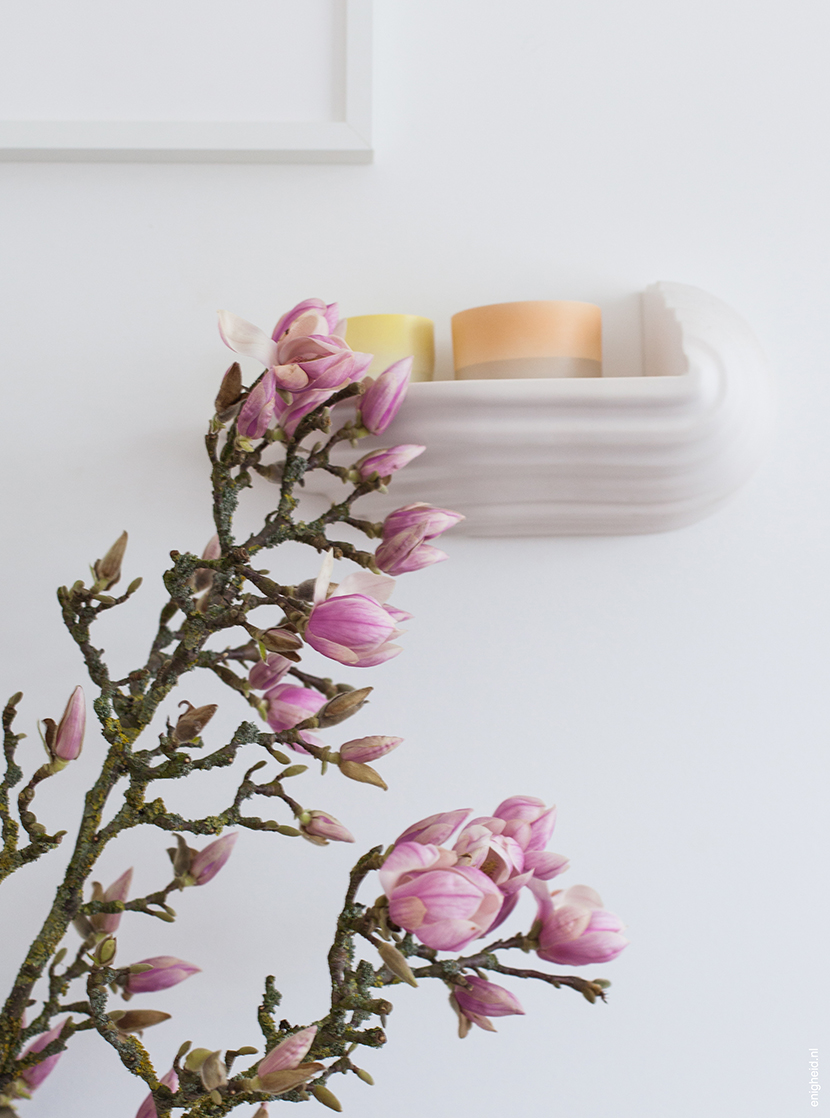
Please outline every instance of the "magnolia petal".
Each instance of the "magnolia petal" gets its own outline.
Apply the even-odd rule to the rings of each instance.
[[[396,586],[395,579],[384,575],[375,574],[369,571],[361,570],[349,574],[337,587],[332,593],[332,597],[355,594],[359,594],[373,598],[380,604],[385,604]]]
[[[231,312],[220,310],[218,314],[220,336],[226,345],[235,352],[255,358],[267,367],[275,366],[277,359],[277,345],[261,329]]]
[[[317,1032],[317,1026],[309,1026],[283,1040],[265,1056],[258,1066],[257,1074],[261,1076],[281,1070],[290,1069],[296,1069],[302,1062],[313,1042]]]

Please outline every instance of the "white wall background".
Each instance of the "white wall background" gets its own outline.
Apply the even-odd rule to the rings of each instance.
[[[126,576],[145,575],[145,589],[123,616],[129,632],[104,624],[100,637],[126,671],[139,656],[161,597],[157,581],[170,547],[198,549],[211,533],[200,437],[226,357],[215,332],[217,306],[270,326],[280,311],[309,294],[340,300],[346,313],[412,311],[437,320],[442,368],[448,367],[449,314],[468,305],[530,297],[598,300],[621,337],[637,291],[658,278],[700,285],[734,305],[754,326],[779,374],[778,439],[760,473],[724,511],[695,527],[661,537],[516,541],[450,540],[451,562],[402,580],[395,599],[414,613],[401,658],[373,673],[377,697],[348,730],[402,734],[407,743],[382,764],[390,793],[307,777],[302,797],[347,821],[363,850],[427,813],[464,804],[486,813],[509,791],[534,793],[561,805],[555,848],[572,856],[567,883],[588,882],[628,921],[631,948],[603,972],[614,981],[609,1004],[592,1007],[568,990],[517,988],[528,1014],[459,1042],[441,989],[399,992],[387,1051],[365,1057],[378,1085],[333,1084],[351,1115],[559,1114],[575,1118],[737,1118],[807,1114],[808,1045],[826,1051],[826,805],[830,414],[830,234],[827,223],[830,12],[820,0],[589,0],[568,4],[543,0],[378,0],[376,18],[376,163],[372,166],[2,165],[2,340],[3,696],[22,687],[27,757],[38,758],[34,719],[59,713],[82,668],[57,614],[52,587],[78,578],[124,527],[132,533]],[[176,926],[126,920],[120,946],[125,959],[170,952],[200,963],[205,972],[165,995],[141,1000],[175,1014],[145,1039],[163,1069],[183,1038],[211,1047],[258,1042],[254,1013],[263,974],[276,973],[287,1017],[304,1022],[324,1012],[324,949],[353,849],[242,835],[230,872],[181,898]],[[88,1035],[21,1112],[44,1118],[131,1117],[144,1093]],[[39,921],[60,854],[13,878],[5,893],[2,968],[6,976]],[[100,868],[105,883],[135,861],[142,892],[166,881],[165,836],[153,833],[107,852]],[[90,736],[82,759],[38,798],[49,827],[70,825],[100,747]],[[198,790],[203,805],[223,803],[230,776]],[[227,699],[211,741],[245,715]],[[258,490],[245,516],[264,511],[269,494]],[[206,685],[189,680],[183,694],[197,702]],[[301,561],[290,555],[280,571],[292,578]]]

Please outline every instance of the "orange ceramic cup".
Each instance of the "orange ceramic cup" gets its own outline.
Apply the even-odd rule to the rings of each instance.
[[[488,305],[462,311],[452,317],[452,335],[456,379],[481,379],[571,377],[601,377],[601,311],[597,305],[572,301],[529,301]]]

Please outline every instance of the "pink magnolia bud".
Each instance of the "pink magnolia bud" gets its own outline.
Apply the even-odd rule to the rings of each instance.
[[[59,1052],[47,1057],[41,1062],[25,1069],[20,1073],[20,1077],[25,1083],[28,1090],[33,1091],[42,1083],[54,1068],[63,1053]],[[22,1055],[21,1058],[33,1053],[40,1052],[52,1041],[59,1037],[68,1018],[47,1032],[35,1038]]]
[[[377,565],[382,571],[395,576],[419,570],[447,559],[447,553],[423,541],[421,534],[417,530],[405,531],[382,542],[377,549],[375,558]]]
[[[383,525],[383,535],[384,539],[412,529],[419,529],[424,540],[432,540],[465,518],[462,514],[446,509],[431,506],[422,502],[418,502],[393,511],[385,519]]]
[[[355,465],[359,475],[364,480],[368,480],[375,476],[385,478],[406,466],[410,462],[424,452],[425,446],[414,444],[401,444],[401,445],[372,452],[359,460]]]
[[[475,976],[465,975],[465,985],[460,984],[453,986],[453,993],[457,1004],[461,1012],[476,1024],[485,1028],[477,1018],[481,1017],[485,1018],[512,1015],[523,1015],[525,1011],[512,993],[500,986]]]
[[[126,901],[128,896],[134,870],[130,868],[121,875],[115,882],[102,892],[99,899],[106,902],[115,901]],[[90,917],[90,922],[96,931],[111,934],[119,928],[122,913],[98,913]]]
[[[238,833],[230,832],[207,845],[193,857],[189,870],[189,877],[193,879],[193,885],[204,885],[214,878],[228,860],[238,837]]]
[[[202,969],[173,956],[160,956],[139,960],[138,964],[151,966],[152,969],[136,974],[130,974],[125,988],[132,994],[156,992],[174,986]]]
[[[392,921],[418,937],[424,944],[437,950],[457,951],[485,933],[495,920],[504,901],[501,891],[484,873],[472,867],[455,865],[457,855],[432,845],[408,842],[396,845],[378,874],[389,901],[389,916]]]
[[[56,760],[69,761],[76,759],[81,754],[85,729],[85,699],[83,689],[78,685],[70,697],[56,732],[52,753]]]
[[[396,737],[374,736],[368,736],[359,739],[355,739],[343,744],[339,751],[341,760],[360,763],[367,763],[384,755],[396,748],[404,739]]]
[[[265,691],[276,686],[291,667],[291,661],[277,653],[269,653],[265,661],[258,661],[249,672],[249,682],[252,689]]]
[[[314,1040],[317,1030],[317,1026],[309,1026],[283,1040],[267,1054],[259,1064],[257,1070],[257,1075],[266,1075],[276,1071],[296,1068],[302,1063]]]
[[[566,966],[591,965],[611,961],[619,955],[629,942],[621,933],[624,927],[619,917],[602,909],[601,897],[592,889],[585,886],[574,886],[552,899],[543,883],[534,881],[530,886],[538,901],[538,917],[542,923],[537,954],[544,960]]]
[[[281,684],[266,692],[265,699],[268,705],[268,722],[272,729],[277,732],[293,728],[299,723],[316,714],[327,701],[326,697],[316,690],[285,684]]]
[[[410,356],[396,362],[390,366],[373,382],[360,400],[360,415],[363,426],[374,435],[383,433],[395,417],[406,395],[414,357]]]
[[[458,809],[454,811],[435,814],[411,825],[395,841],[395,845],[414,842],[425,844],[441,845],[446,842],[470,814],[471,809]]]
[[[397,654],[401,650],[388,642],[395,632],[394,621],[382,606],[373,598],[363,594],[351,594],[329,598],[313,607],[304,634],[307,643],[324,655],[341,663],[353,666],[370,666]]]
[[[300,817],[300,829],[303,836],[316,845],[327,845],[329,841],[354,842],[354,838],[348,830],[330,813],[318,810],[304,812]]]
[[[249,438],[257,439],[263,436],[274,417],[277,385],[274,371],[269,369],[249,394],[242,406],[237,421],[237,430],[240,435]]]
[[[152,1094],[148,1094],[142,1103],[136,1115],[136,1118],[158,1118],[158,1112],[154,1102]],[[175,1093],[178,1089],[179,1085],[178,1076],[173,1068],[159,1080],[160,1084],[168,1087]]]

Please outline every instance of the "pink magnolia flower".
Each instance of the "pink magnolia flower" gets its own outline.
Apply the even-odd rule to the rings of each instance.
[[[115,901],[126,901],[128,896],[134,870],[131,868],[126,871],[111,885],[104,891],[100,899],[106,902]],[[96,931],[112,934],[119,928],[122,913],[99,913],[91,916],[90,921]]]
[[[259,1064],[257,1068],[257,1075],[266,1075],[277,1071],[297,1068],[302,1063],[314,1040],[317,1030],[317,1026],[309,1026],[288,1037],[271,1049]]]
[[[289,334],[277,345],[278,365],[277,373],[286,367],[302,371],[306,382],[297,386],[300,390],[313,389],[334,391],[361,377],[372,362],[372,355],[352,351],[345,340],[339,337],[314,334],[293,337]]]
[[[238,833],[230,832],[210,843],[194,855],[188,875],[193,879],[193,885],[204,885],[214,878],[228,860],[238,837]]]
[[[308,378],[304,372],[295,366],[280,367],[277,342],[270,338],[259,328],[231,312],[219,311],[219,332],[224,343],[235,352],[258,360],[273,373],[276,386],[291,391],[305,387]]]
[[[395,841],[395,845],[414,842],[439,846],[447,841],[461,825],[470,813],[471,809],[457,809],[453,811],[435,814],[413,824],[402,833]]]
[[[572,966],[596,964],[610,961],[617,957],[629,942],[621,933],[624,927],[618,916],[603,910],[601,898],[594,890],[586,886],[573,886],[563,893],[550,895],[543,883],[534,881],[531,886],[538,903],[538,919],[542,922],[537,953],[544,960],[562,965]]]
[[[355,842],[354,838],[345,826],[329,813],[321,810],[311,810],[303,813],[300,819],[300,829],[303,836],[316,845],[327,845],[329,841]]]
[[[521,884],[525,884],[531,875],[524,873],[524,853],[520,845],[513,839],[502,834],[504,824],[503,820],[475,819],[463,829],[453,848],[460,860],[481,870],[499,886],[505,886],[513,879],[521,878]]]
[[[153,1099],[152,1092],[143,1101],[136,1115],[136,1118],[158,1118],[158,1113]],[[159,1080],[160,1084],[169,1087],[172,1091],[177,1092],[179,1085],[178,1076],[173,1068]]]
[[[337,303],[327,304],[317,298],[310,298],[302,301],[282,316],[273,330],[272,339],[278,342],[285,336],[297,336],[303,334],[328,334],[333,332],[338,321],[339,308]]]
[[[377,435],[383,433],[395,417],[406,395],[414,357],[409,356],[391,365],[375,380],[371,384],[360,400],[359,409],[362,425],[371,433]]]
[[[85,696],[81,686],[77,686],[71,695],[57,728],[54,743],[52,747],[52,755],[57,760],[67,762],[75,759],[81,754],[85,730]]]
[[[252,689],[265,691],[276,686],[291,667],[291,661],[277,653],[269,653],[265,661],[258,661],[249,672],[249,682]]]
[[[156,992],[174,986],[196,973],[200,972],[201,968],[172,956],[160,956],[139,960],[139,964],[150,965],[152,969],[141,973],[129,975],[125,988],[132,994]]]
[[[372,452],[359,460],[355,465],[359,475],[364,480],[368,480],[376,476],[380,478],[386,478],[404,467],[415,458],[424,452],[425,446],[414,444],[402,444],[391,448],[387,448]]]
[[[457,951],[485,932],[492,924],[503,902],[502,892],[484,873],[472,867],[456,865],[457,856],[454,852],[415,842],[405,842],[396,846],[379,871],[382,886],[389,900],[389,916],[393,922],[416,935],[424,944],[437,950]]]
[[[237,431],[242,436],[253,439],[261,438],[274,418],[277,398],[277,380],[274,370],[269,369],[248,395],[240,410],[237,420]]]
[[[526,796],[516,796],[503,801],[495,810],[494,817],[504,819],[507,825],[504,833],[516,839],[525,851],[536,851],[543,850],[553,832],[556,819],[556,807],[546,808],[544,802],[538,798]]]
[[[315,690],[287,684],[280,684],[265,693],[265,699],[268,704],[268,723],[275,732],[290,729],[316,713],[327,701],[324,695]]]
[[[401,649],[390,641],[400,633],[384,603],[394,587],[394,579],[364,571],[351,574],[329,594],[333,557],[330,551],[324,561],[315,584],[313,607],[304,632],[305,641],[318,651],[336,661],[356,667],[369,667],[383,662],[399,654]]]
[[[376,561],[381,570],[396,575],[420,569],[447,558],[446,553],[426,542],[433,539],[464,518],[461,514],[446,509],[436,508],[423,503],[417,503],[394,511],[384,521],[382,542],[376,551]]]
[[[54,1068],[63,1053],[59,1052],[45,1058],[42,1062],[26,1068],[20,1073],[20,1077],[25,1083],[28,1090],[33,1091],[44,1081]],[[40,1035],[29,1045],[22,1055],[21,1059],[31,1053],[40,1052],[52,1041],[59,1037],[65,1024],[69,1018]]]
[[[504,988],[481,978],[471,975],[464,975],[465,985],[460,984],[454,985],[452,995],[460,1013],[477,1026],[488,1031],[495,1031],[489,1018],[511,1015],[521,1015],[525,1012],[514,995]]]
[[[374,735],[352,740],[343,744],[339,751],[341,760],[362,763],[367,763],[387,754],[397,747],[404,740],[398,737],[378,736]]]

